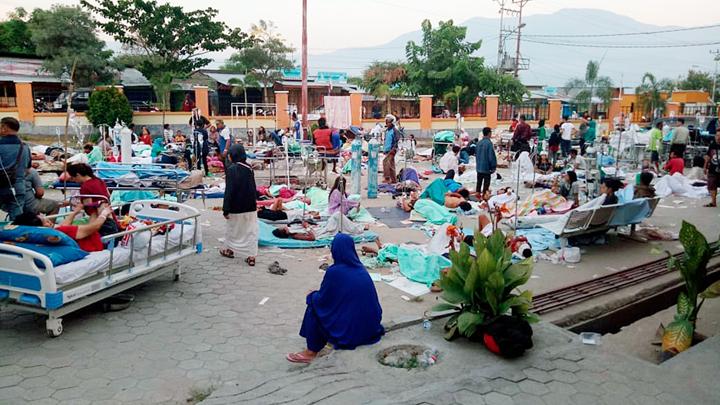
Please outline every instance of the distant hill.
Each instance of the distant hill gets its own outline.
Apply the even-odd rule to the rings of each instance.
[[[532,15],[522,18],[527,25],[523,31],[529,41],[522,41],[521,51],[522,56],[530,59],[530,69],[520,73],[524,84],[562,86],[571,78],[583,76],[588,59],[602,60],[600,73],[612,77],[616,85],[636,86],[645,72],[651,72],[659,78],[675,78],[686,73],[695,64],[711,66],[710,46],[670,48],[638,48],[624,49],[558,46],[528,42],[532,40],[557,43],[575,43],[605,45],[629,44],[636,45],[661,44],[681,44],[714,41],[720,39],[720,28],[647,35],[590,38],[531,37],[531,35],[566,34],[564,35],[622,33],[655,31],[678,28],[645,24],[628,17],[601,10],[589,9],[564,9],[554,13]],[[310,70],[315,71],[314,66],[361,66],[376,60],[404,60],[405,44],[410,40],[420,42],[421,34],[420,30],[404,34],[385,44],[375,47],[342,49],[326,54],[309,56]],[[485,58],[486,64],[495,65],[497,58],[499,19],[473,18],[464,22],[455,22],[468,27],[468,39],[472,41],[483,39],[483,44],[479,54]],[[361,75],[362,69],[337,68],[352,75]],[[508,48],[514,50],[514,40],[507,40]]]

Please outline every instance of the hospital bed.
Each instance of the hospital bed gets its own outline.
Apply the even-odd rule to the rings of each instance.
[[[0,308],[4,307],[31,312],[47,316],[46,329],[49,336],[56,337],[63,333],[62,316],[88,306],[172,271],[174,280],[178,280],[181,272],[180,260],[202,252],[202,241],[198,210],[187,205],[159,200],[141,200],[131,203],[130,214],[139,219],[151,219],[153,224],[103,237],[103,241],[110,249],[91,253],[83,259],[55,266],[47,256],[32,250],[10,244],[0,243]],[[127,239],[127,245],[114,246],[113,241],[123,238]],[[152,236],[153,231],[166,226],[166,233]],[[172,230],[167,229],[172,224]]]

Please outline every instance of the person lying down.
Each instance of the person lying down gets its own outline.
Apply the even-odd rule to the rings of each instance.
[[[314,226],[306,222],[297,225],[285,226],[273,230],[273,235],[278,238],[312,241],[320,239],[332,237],[339,233],[351,235],[360,235],[369,229],[369,225],[359,224],[352,221],[338,211],[329,217],[326,224]]]
[[[308,211],[300,209],[288,209],[284,207],[282,198],[277,198],[270,207],[258,207],[258,218],[270,221],[288,221],[292,222],[299,221],[303,221],[309,219],[316,220],[320,220],[321,217],[319,212],[315,211]]]

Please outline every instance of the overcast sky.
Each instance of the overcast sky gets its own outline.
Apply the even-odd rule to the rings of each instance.
[[[309,52],[315,54],[330,51],[338,48],[380,45],[404,33],[418,29],[421,21],[427,18],[434,23],[440,20],[454,19],[458,24],[472,17],[497,17],[498,4],[491,0],[453,0],[449,1],[411,0],[308,0]],[[526,7],[526,14],[550,13],[565,8],[593,8],[605,10],[628,16],[645,23],[660,25],[693,26],[720,23],[720,2],[716,0],[688,0],[680,2],[676,0],[586,0],[582,2],[575,0],[532,0]],[[205,2],[185,0],[173,0],[172,3],[181,5],[190,10],[208,5],[220,10],[220,19],[232,26],[238,26],[246,29],[260,19],[272,20],[278,27],[281,34],[294,46],[299,48],[301,37],[301,0],[217,0]],[[4,16],[8,11],[21,6],[29,10],[36,7],[46,8],[57,3],[78,5],[79,1],[67,0],[52,1],[32,0],[0,0],[0,14]]]

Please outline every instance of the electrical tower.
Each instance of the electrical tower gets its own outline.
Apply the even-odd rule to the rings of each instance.
[[[526,26],[522,21],[522,14],[523,8],[530,0],[496,0],[500,6],[499,15],[500,13],[500,27],[498,51],[497,64],[497,69],[499,73],[512,73],[517,78],[519,70],[527,70],[529,67],[529,59],[520,57],[520,42],[521,30]],[[505,47],[506,40],[512,35],[516,35],[516,46],[514,58],[508,54]],[[515,26],[511,28],[505,26],[506,19],[517,20]]]

